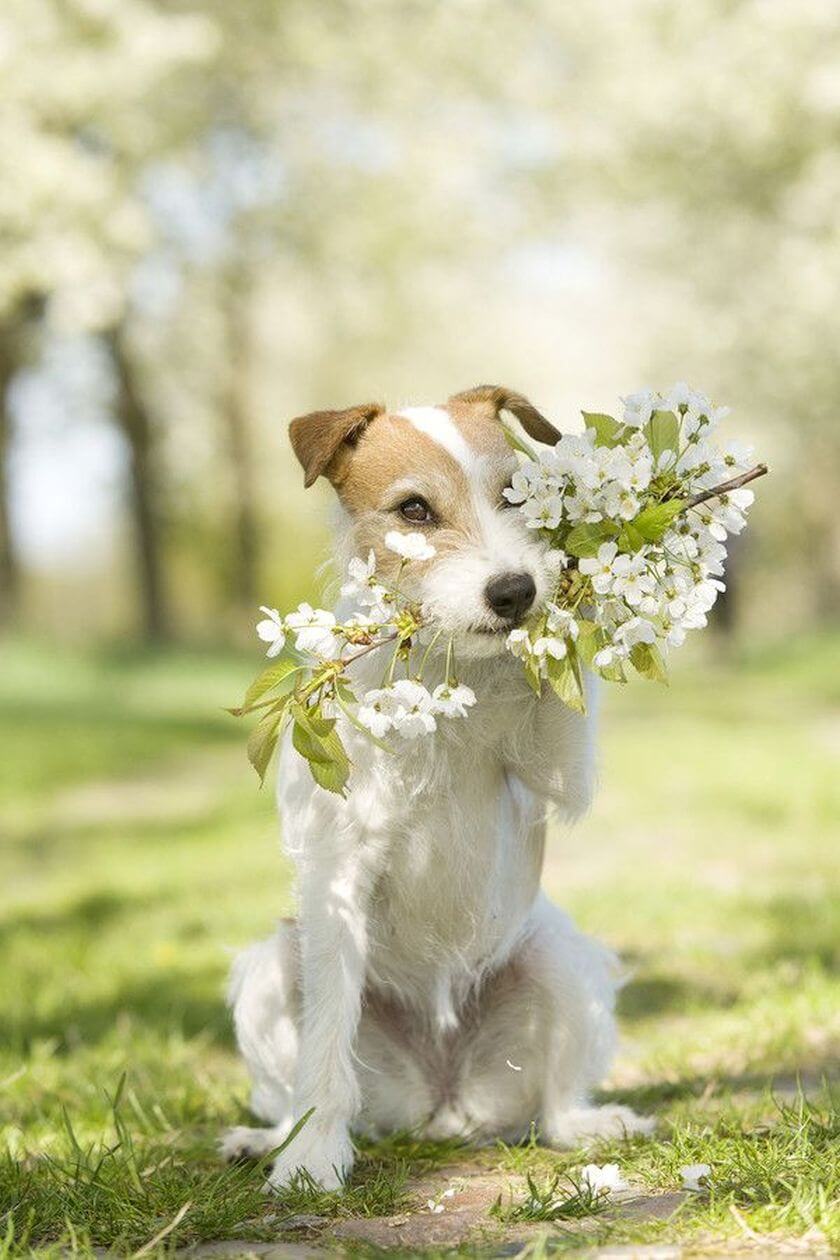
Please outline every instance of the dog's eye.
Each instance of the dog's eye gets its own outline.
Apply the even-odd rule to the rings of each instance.
[[[431,523],[434,519],[432,511],[426,500],[419,496],[412,496],[404,501],[399,505],[398,510],[405,519],[415,524]]]

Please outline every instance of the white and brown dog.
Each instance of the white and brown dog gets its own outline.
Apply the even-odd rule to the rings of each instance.
[[[547,806],[552,802],[566,819],[576,819],[589,805],[593,784],[593,723],[563,705],[548,688],[540,699],[528,689],[520,663],[505,649],[506,635],[547,595],[551,557],[501,494],[518,465],[499,424],[499,410],[510,409],[534,439],[553,443],[559,434],[524,397],[498,387],[480,387],[452,397],[445,407],[411,407],[392,414],[374,405],[304,416],[291,422],[291,439],[309,486],[323,473],[336,489],[342,510],[340,537],[345,556],[375,552],[378,572],[393,577],[399,560],[384,545],[384,534],[405,522],[428,535],[437,552],[432,560],[408,566],[400,582],[438,626],[456,637],[459,673],[479,699],[466,724],[450,723],[423,741],[399,744],[389,756],[346,723],[340,731],[354,763],[346,800],[315,787],[307,766],[287,741],[280,759],[278,796],[284,843],[298,870],[299,918],[244,952],[235,963],[230,990],[238,1041],[253,1078],[252,1109],[270,1128],[234,1128],[222,1144],[227,1156],[262,1155],[280,1144],[298,1118],[314,1107],[312,1117],[274,1163],[270,1183],[281,1187],[302,1167],[325,1187],[338,1187],[353,1165],[352,1129],[372,1134],[401,1129],[479,1140],[522,1137],[535,1122],[545,1142],[558,1146],[649,1130],[652,1125],[621,1105],[594,1107],[588,1097],[609,1066],[614,1044],[615,959],[601,945],[582,935],[540,890]],[[361,687],[377,685],[380,666],[368,656],[353,666]]]

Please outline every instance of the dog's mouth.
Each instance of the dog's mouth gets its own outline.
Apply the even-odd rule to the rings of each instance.
[[[462,632],[462,636],[467,642],[471,641],[476,644],[483,644],[487,646],[496,645],[500,648],[504,646],[509,635],[521,623],[513,622],[508,622],[494,626],[478,623],[466,627]]]

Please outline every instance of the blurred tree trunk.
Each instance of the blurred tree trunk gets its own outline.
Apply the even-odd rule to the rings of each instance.
[[[814,545],[803,544],[808,550],[808,569],[811,576],[815,614],[818,620],[832,624],[840,618],[840,529],[837,522],[837,490],[840,467],[840,446],[837,439],[837,428],[826,425],[809,443],[807,468],[804,483],[796,510],[802,514],[806,539],[820,540]]]
[[[158,464],[156,456],[154,426],[138,385],[135,367],[127,347],[125,329],[121,325],[107,334],[116,380],[115,419],[126,441],[129,453],[129,509],[132,522],[141,608],[143,637],[149,642],[161,642],[170,636],[170,622],[163,580],[162,547],[162,531],[158,508]]]
[[[232,585],[234,597],[241,608],[252,609],[258,602],[259,568],[259,526],[257,514],[255,466],[250,415],[250,309],[251,286],[248,278],[238,269],[225,276],[224,313],[226,332],[227,370],[221,410],[231,464],[233,488],[233,528]]]
[[[12,382],[20,363],[20,332],[13,322],[9,321],[0,326],[0,624],[8,624],[14,620],[19,610],[20,596],[20,567],[11,522],[10,498],[11,493],[9,464],[13,433],[13,426],[10,403]]]
[[[7,624],[13,620],[18,610],[20,587],[20,572],[10,520],[10,502],[9,456],[11,444],[11,418],[9,404],[10,384],[14,374],[3,347],[0,343],[0,623]]]

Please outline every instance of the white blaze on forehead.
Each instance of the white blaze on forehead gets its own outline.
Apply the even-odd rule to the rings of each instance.
[[[433,406],[407,407],[396,414],[408,420],[417,429],[431,438],[444,448],[461,466],[468,474],[475,469],[476,455],[445,409]]]

